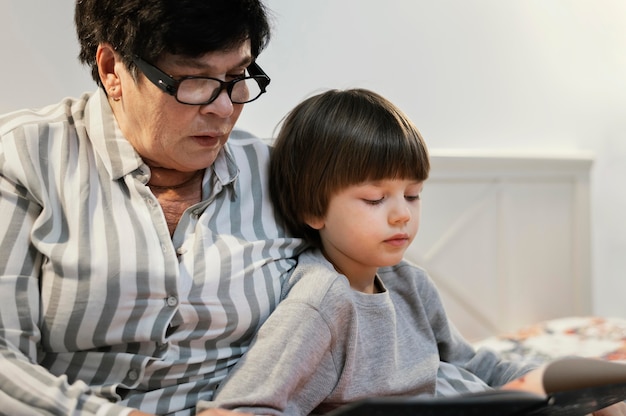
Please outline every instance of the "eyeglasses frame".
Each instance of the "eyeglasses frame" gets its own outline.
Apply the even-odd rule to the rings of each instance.
[[[236,78],[230,81],[223,81],[217,78],[202,76],[184,76],[177,79],[166,73],[154,65],[135,55],[131,60],[146,77],[150,81],[161,90],[175,98],[179,103],[189,105],[207,105],[216,100],[223,90],[226,90],[229,97],[234,104],[245,104],[256,100],[264,93],[271,80],[268,76],[256,62],[252,62],[247,68],[249,76],[244,76]],[[220,86],[209,100],[196,104],[192,104],[183,102],[178,99],[177,94],[180,83],[186,79],[209,79],[219,82]],[[261,93],[254,99],[244,102],[237,102],[232,100],[231,96],[233,87],[236,83],[246,79],[254,79],[259,86]]]

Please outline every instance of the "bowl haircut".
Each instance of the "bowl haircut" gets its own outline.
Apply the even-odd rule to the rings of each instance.
[[[396,178],[423,181],[428,177],[430,166],[427,148],[418,130],[406,115],[388,100],[376,93],[363,89],[331,90],[308,98],[295,107],[284,120],[274,145],[270,166],[270,194],[277,212],[290,232],[316,246],[320,245],[318,231],[306,225],[306,218],[324,218],[331,196],[349,186],[371,181]]]

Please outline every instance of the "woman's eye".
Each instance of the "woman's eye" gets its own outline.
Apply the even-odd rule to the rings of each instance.
[[[246,76],[246,72],[244,71],[245,72],[234,74],[227,74],[227,79],[232,80],[243,78]]]

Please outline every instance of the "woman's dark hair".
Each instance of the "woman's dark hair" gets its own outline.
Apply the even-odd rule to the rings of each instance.
[[[150,62],[155,62],[165,53],[177,54],[192,57],[197,57],[208,52],[223,51],[239,46],[245,40],[250,39],[252,55],[255,59],[268,43],[270,35],[270,29],[267,10],[259,0],[77,0],[75,10],[75,22],[80,48],[79,59],[82,63],[90,66],[94,80],[101,85],[96,62],[96,50],[100,43],[110,43],[120,55],[128,68],[133,68],[132,57],[136,55]]]
[[[288,229],[294,236],[303,238],[314,245],[320,246],[318,231],[308,226],[305,220],[325,217],[331,195],[347,187],[367,181],[398,178],[422,181],[427,179],[430,168],[427,148],[418,130],[405,114],[382,96],[364,89],[353,89],[343,91],[331,90],[307,99],[295,107],[285,119],[274,144],[270,166],[270,194],[276,210]]]

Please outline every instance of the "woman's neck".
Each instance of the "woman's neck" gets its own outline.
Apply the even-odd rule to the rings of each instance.
[[[151,178],[148,185],[160,204],[164,213],[171,237],[173,235],[182,215],[186,209],[200,202],[202,197],[202,183],[204,170],[200,170],[195,172],[190,172],[185,175],[180,174],[174,175],[162,175],[157,169],[155,173]]]
[[[154,189],[158,189],[162,190],[171,189],[178,189],[188,187],[194,187],[202,181],[204,170],[199,170],[191,172],[182,172],[168,169],[154,168],[151,171],[151,177],[147,185]]]

